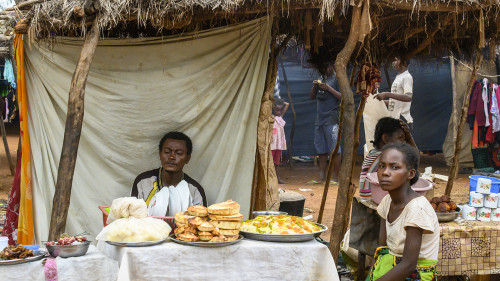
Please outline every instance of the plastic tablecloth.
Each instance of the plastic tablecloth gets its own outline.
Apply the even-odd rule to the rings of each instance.
[[[238,243],[224,247],[208,248],[182,245],[169,241],[159,245],[147,247],[116,247],[99,240],[98,247],[104,254],[113,259],[120,262],[120,267],[118,280],[241,280],[339,280],[334,260],[326,246],[314,240],[300,243],[278,243],[258,241],[244,239]]]

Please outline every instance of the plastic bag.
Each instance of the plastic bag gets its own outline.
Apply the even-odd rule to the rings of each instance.
[[[164,221],[150,217],[140,218],[131,217],[118,219],[107,226],[97,235],[96,239],[99,240],[122,242],[133,242],[156,241],[163,240],[167,238],[171,231],[171,227]]]
[[[107,225],[118,219],[132,217],[139,218],[143,218],[147,217],[148,213],[147,208],[148,208],[144,200],[133,197],[124,197],[118,198],[113,200],[107,220]]]

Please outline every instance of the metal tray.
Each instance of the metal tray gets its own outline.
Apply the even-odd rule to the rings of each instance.
[[[249,232],[241,231],[240,232],[244,237],[248,239],[264,241],[273,242],[300,242],[312,240],[320,236],[320,234],[328,230],[327,226],[318,223],[314,223],[318,226],[322,227],[322,230],[316,232],[303,234],[289,234],[285,235],[277,234],[266,234]]]
[[[459,211],[455,212],[436,212],[437,217],[439,222],[449,222],[453,221],[458,218],[459,214]]]
[[[160,244],[168,240],[168,236],[166,239],[157,241],[153,241],[137,242],[124,242],[108,241],[104,241],[107,243],[111,245],[122,247],[146,247]]]
[[[33,252],[34,256],[23,259],[4,260],[0,260],[0,265],[12,265],[30,262],[39,260],[43,259],[46,255],[46,252],[44,251],[38,250]]]
[[[206,247],[210,248],[215,247],[221,247],[231,245],[239,242],[244,239],[242,235],[240,235],[238,239],[234,241],[222,242],[190,242],[179,240],[176,239],[174,235],[171,235],[170,238],[172,241],[179,244],[191,246]]]
[[[44,244],[47,250],[52,257],[58,257],[58,256],[63,258],[74,257],[82,256],[86,254],[90,245],[91,241],[83,241],[85,242],[73,245],[48,245]]]

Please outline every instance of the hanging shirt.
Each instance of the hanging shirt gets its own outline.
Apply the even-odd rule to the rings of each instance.
[[[490,112],[492,116],[492,132],[495,133],[499,131],[500,131],[500,115],[497,95],[500,94],[499,88],[497,84],[493,84],[492,89],[491,109]]]
[[[271,150],[285,150],[287,149],[286,140],[284,129],[284,127],[286,123],[282,117],[280,116],[274,116],[275,120],[273,126],[273,138],[271,144]]]
[[[317,107],[317,116],[316,120],[315,125],[319,126],[326,125],[334,125],[339,123],[340,100],[336,98],[333,94],[327,91],[318,88],[316,93]],[[323,82],[335,89],[338,89],[336,75],[334,74]]]
[[[486,119],[485,122],[485,127],[486,127],[490,126],[489,117],[488,104],[489,100],[488,95],[488,79],[486,78],[483,79],[482,98],[484,111]]]
[[[16,83],[15,78],[11,61],[9,59],[5,59],[5,65],[3,75],[5,80],[6,80],[10,83],[13,88],[16,88]]]
[[[396,76],[392,84],[391,88],[391,92],[393,93],[405,95],[412,97],[413,91],[413,79],[410,73],[406,70]],[[414,123],[411,114],[410,115],[411,102],[404,102],[396,100],[391,98],[389,99],[388,110],[390,113],[392,118],[399,119],[402,115],[408,123]]]

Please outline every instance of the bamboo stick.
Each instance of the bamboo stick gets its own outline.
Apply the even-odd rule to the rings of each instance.
[[[99,27],[96,21],[87,34],[81,52],[72,80],[69,95],[67,116],[62,150],[59,163],[57,180],[53,200],[52,212],[48,240],[52,241],[58,238],[64,232],[69,208],[74,171],[77,158],[78,147],[80,139],[84,113],[84,105],[85,87],[92,60],[99,38]]]
[[[340,243],[344,235],[343,231],[344,227],[345,218],[348,214],[350,206],[347,206],[347,204],[351,186],[350,179],[353,157],[352,151],[354,144],[353,135],[354,137],[354,102],[353,93],[349,85],[346,68],[349,60],[356,46],[359,36],[359,27],[361,24],[361,7],[354,5],[353,8],[351,25],[348,39],[344,47],[337,56],[335,63],[335,69],[340,86],[345,113],[344,122],[345,122],[344,133],[348,137],[344,139],[344,148],[342,158],[342,163],[339,176],[339,188],[336,202],[334,220],[330,240],[329,249],[336,264],[340,247]]]
[[[468,82],[466,91],[461,111],[460,122],[457,128],[457,132],[455,140],[454,155],[448,179],[447,185],[445,191],[445,195],[450,196],[453,187],[453,183],[458,173],[460,153],[461,151],[461,141],[463,128],[465,124],[467,116],[467,112],[469,104],[470,96],[473,84],[479,68],[482,61],[482,53],[479,47],[476,51],[476,60],[470,77]]]
[[[341,99],[340,110],[339,127],[338,131],[338,135],[336,143],[336,145],[330,156],[330,159],[324,188],[317,221],[320,223],[322,222],[323,215],[327,197],[329,188],[329,183],[331,179],[331,177],[333,173],[334,162],[334,158],[338,152],[339,149],[342,136],[343,126],[344,109],[342,100]]]

